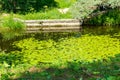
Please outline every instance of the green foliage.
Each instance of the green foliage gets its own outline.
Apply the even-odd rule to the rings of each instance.
[[[30,11],[29,9],[30,13],[28,12],[27,14],[26,11],[25,12],[26,14],[21,14],[20,15],[21,11],[20,14],[18,10],[18,14],[13,14],[13,18],[14,17],[22,19],[28,19],[26,20],[31,19],[63,19],[72,18],[72,16],[70,12],[68,10],[68,12],[64,14],[60,13],[58,9],[60,8],[60,9],[64,8],[68,8],[76,1],[74,0],[68,0],[64,1],[60,0],[55,0],[55,2],[59,3],[57,5],[59,6],[56,8],[51,7],[53,8],[48,7],[50,6],[44,5],[42,8],[43,9],[40,9],[37,13],[36,10],[34,8],[30,8]],[[45,3],[46,4],[50,2],[47,0],[46,1]],[[37,9],[39,9],[38,6]],[[23,7],[26,5],[22,6]],[[42,0],[44,1],[45,1],[45,0]],[[23,12],[24,13],[24,9]],[[2,14],[1,16],[3,16]]]
[[[25,25],[22,21],[18,20],[14,20],[12,16],[10,16],[2,18],[0,25],[0,29],[2,29],[0,31],[3,36],[4,39],[9,39],[15,37],[13,36],[18,36],[20,32],[21,33],[24,31]]]
[[[75,0],[54,0],[58,3],[58,7],[63,8],[69,7],[77,1]]]
[[[74,18],[83,19],[86,17],[88,17],[88,15],[89,15],[96,9],[96,5],[100,4],[101,3],[103,2],[100,0],[78,0],[71,8],[71,12],[72,10],[71,14],[72,13]]]
[[[58,63],[76,60],[84,63],[89,62],[91,62],[101,60],[109,60],[108,56],[109,57],[114,57],[115,55],[120,53],[119,50],[120,45],[119,39],[113,38],[112,39],[109,35],[103,36],[90,36],[90,37],[87,35],[80,38],[73,38],[61,40],[58,42],[57,43],[51,40],[44,41],[40,41],[36,40],[33,38],[23,40],[19,42],[15,43],[16,46],[21,49],[20,53],[23,54],[24,59],[22,60],[27,61],[32,64],[34,63],[36,64],[40,62],[51,63]],[[30,44],[31,43],[33,44]],[[75,57],[72,57],[73,56]]]
[[[49,8],[48,6],[44,6],[44,10],[40,10],[39,12],[32,11],[31,13],[23,14],[14,14],[15,17],[22,19],[28,19],[26,20],[33,19],[65,19],[72,18],[72,16],[70,12],[68,10],[68,12],[64,14],[60,13],[58,9],[61,8],[59,9],[64,8],[68,8],[76,1],[74,0],[68,0],[64,1],[60,0],[54,0],[58,3],[58,7],[56,8]]]
[[[17,41],[14,42],[12,47],[15,49],[7,53],[5,51],[1,51],[0,54],[0,79],[6,80],[9,79],[13,80],[14,79],[19,78],[16,80],[26,79],[30,79],[34,80],[39,79],[43,80],[50,79],[52,80],[61,78],[60,79],[60,80],[64,79],[69,80],[77,80],[81,79],[90,80],[95,80],[99,79],[104,80],[118,80],[120,79],[119,75],[120,71],[120,50],[119,52],[120,44],[120,33],[119,28],[115,27],[113,27],[107,26],[109,27],[103,26],[105,27],[98,27],[97,26],[97,30],[93,28],[96,28],[96,27],[89,28],[91,27],[86,27],[89,29],[83,29],[83,31],[82,35],[79,33],[68,33],[70,34],[64,33],[59,33],[61,34],[55,33],[50,33],[36,34],[34,37],[34,34],[25,36],[18,38],[17,36]]]
[[[119,80],[119,77],[116,76],[119,74],[119,69],[120,55],[119,57],[120,51],[119,52],[120,42],[120,38],[115,37],[117,35],[98,35],[86,34],[88,35],[83,35],[80,37],[72,37],[57,39],[61,36],[55,36],[57,40],[52,39],[48,38],[44,40],[38,39],[33,37],[29,38],[26,38],[19,41],[14,42],[13,46],[18,48],[16,50],[6,54],[4,52],[0,54],[0,65],[2,65],[0,68],[1,75],[3,75],[2,78],[5,79],[15,76],[17,76],[23,72],[26,73],[22,75],[28,75],[30,79],[36,79],[39,75],[40,79],[45,79],[49,78],[52,79],[56,76],[58,76],[64,73],[69,75],[75,75],[79,77],[77,78],[73,77],[70,76],[66,78],[72,79],[73,78],[73,80],[78,78],[92,80],[97,79],[114,79]],[[34,74],[30,73],[28,69],[32,66],[35,66],[38,65],[40,69],[44,67],[56,67],[52,71],[52,73],[45,71],[43,71],[39,73]],[[64,70],[59,70],[55,69],[56,68],[62,68],[67,68],[67,70],[63,71]],[[70,71],[67,74],[66,72],[66,71]],[[97,77],[92,77],[94,76],[99,76]],[[10,71],[12,70],[13,72]],[[85,77],[88,76],[90,77]],[[119,33],[118,36],[119,37]]]
[[[120,22],[120,13],[119,15],[120,11],[120,10],[114,9],[116,10],[112,10],[104,14],[99,15],[91,19],[90,19],[83,24],[92,25],[105,25],[103,26],[107,25],[108,26],[119,25],[120,24],[119,20]]]
[[[43,8],[44,8],[44,6],[50,7],[54,7],[58,5],[57,4],[54,0],[1,0],[0,2],[2,6],[2,10],[4,10],[8,12],[12,12],[11,11],[16,13],[17,12],[26,13],[24,12],[34,11],[38,11]]]
[[[28,20],[33,19],[33,20],[40,19],[62,19],[71,18],[72,17],[70,13],[68,12],[65,14],[61,14],[58,10],[57,8],[53,8],[55,9],[46,10],[45,12],[43,11],[35,13],[29,13],[25,15],[20,15],[18,14],[17,16],[17,14],[14,16],[19,18]]]
[[[22,76],[22,75],[19,75],[24,72],[26,74],[23,74],[25,77],[25,75],[29,78],[34,80],[36,77],[40,79],[54,79],[54,77],[57,77],[56,79],[58,79],[58,77],[57,76],[65,75],[66,74],[70,76],[68,77],[64,77],[64,79],[79,79],[77,78],[84,79],[92,80],[101,79],[111,79],[119,80],[119,77],[116,76],[119,74],[119,69],[120,55],[119,57],[120,51],[119,52],[120,43],[119,39],[120,38],[114,37],[117,35],[111,35],[113,36],[107,35],[94,35],[91,34],[87,35],[83,35],[80,37],[75,37],[61,38],[62,39],[54,38],[59,40],[55,40],[48,38],[50,35],[46,36],[47,38],[46,40],[43,40],[32,37],[30,38],[26,38],[19,41],[14,42],[13,46],[17,49],[7,54],[3,52],[3,53],[0,54],[0,71],[2,76],[1,79],[9,79],[13,77],[18,77]],[[44,71],[37,73],[30,73],[30,72],[29,68],[32,66],[38,66],[38,68],[43,69],[43,67],[46,68],[51,68],[52,66],[52,73],[49,71]],[[63,68],[61,69],[65,68],[65,70],[60,70],[61,66]],[[74,77],[70,77],[73,76],[78,76],[78,78]],[[56,37],[60,37],[59,35],[57,36],[56,34]],[[34,72],[36,69],[35,67],[35,69],[33,68]],[[85,77],[88,75],[90,77]],[[25,78],[23,77],[23,79],[26,79],[26,76]],[[119,33],[118,36],[119,37]]]
[[[120,1],[119,0],[115,1],[117,0],[78,0],[73,6],[71,9],[72,13],[74,18],[83,19],[87,17],[93,13],[99,11],[102,11],[100,10],[99,10],[99,6],[105,7],[109,7],[113,9],[119,7],[120,5]]]

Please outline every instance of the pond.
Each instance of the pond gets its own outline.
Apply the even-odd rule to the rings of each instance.
[[[14,80],[28,79],[35,80],[40,79],[44,80],[48,80],[48,76],[50,80],[58,80],[59,78],[68,80],[69,79],[77,80],[81,79],[90,80],[98,80],[96,79],[106,80],[110,78],[112,80],[120,80],[120,77],[118,76],[120,72],[120,27],[106,27],[102,26],[98,27],[88,26],[90,27],[83,27],[83,28],[82,32],[62,33],[48,33],[30,34],[26,34],[22,36],[15,37],[14,39],[8,40],[2,40],[1,38],[0,45],[1,49],[0,56],[0,75],[4,75],[1,77],[6,78],[6,77],[11,79],[9,80]]]
[[[83,29],[83,34],[88,34],[92,33],[90,34],[102,35],[106,35],[106,34],[110,35],[119,34],[120,32],[120,26],[84,26]]]
[[[83,25],[82,30],[81,32],[70,32],[60,33],[62,32],[54,33],[55,32],[51,33],[52,32],[48,33],[43,33],[29,34],[25,34],[22,36],[15,37],[15,38],[10,40],[6,40],[2,39],[2,35],[0,35],[0,50],[6,51],[10,52],[9,51],[16,49],[15,47],[14,49],[12,43],[16,41],[18,41],[24,39],[30,38],[33,37],[38,40],[47,40],[51,39],[55,41],[59,41],[59,39],[61,39],[73,37],[78,38],[82,36],[83,35],[89,34],[90,35],[112,35],[110,36],[120,38],[120,27],[118,26],[84,26]]]

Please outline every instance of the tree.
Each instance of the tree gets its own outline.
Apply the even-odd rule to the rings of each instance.
[[[79,0],[71,7],[71,11],[73,12],[71,12],[74,18],[80,19],[84,19],[88,17],[90,15],[97,12],[104,11],[102,10],[114,9],[118,8],[120,5],[120,0]]]
[[[28,12],[32,10],[32,11],[35,10],[33,11],[38,11],[42,9],[43,9],[44,6],[53,7],[57,6],[57,3],[53,0],[0,0],[1,5],[1,9],[4,11],[17,13],[15,12]]]

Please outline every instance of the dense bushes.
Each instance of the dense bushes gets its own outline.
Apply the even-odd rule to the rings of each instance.
[[[8,12],[12,12],[11,11],[16,13],[17,12],[22,12],[22,13],[30,11],[38,11],[43,8],[45,8],[45,6],[48,7],[52,7],[57,6],[57,3],[53,0],[0,0],[1,5],[1,9]]]
[[[103,14],[101,14],[92,18],[88,19],[85,21],[84,21],[83,25],[87,25],[96,26],[100,26],[100,25],[104,26],[108,25],[106,26],[119,26],[120,24],[120,13],[119,15],[120,11],[119,9],[113,9],[115,10],[111,10]]]

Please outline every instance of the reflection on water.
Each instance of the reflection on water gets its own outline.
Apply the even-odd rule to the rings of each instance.
[[[98,26],[100,27],[96,26],[83,26],[83,30],[82,34],[87,34],[100,35],[109,35],[120,34],[120,26]]]
[[[15,49],[14,47],[13,49],[12,43],[15,41],[17,41],[28,38],[33,37],[38,40],[46,40],[51,39],[55,41],[59,41],[59,39],[64,38],[76,37],[77,38],[81,36],[81,33],[83,34],[82,35],[86,34],[93,35],[111,35],[111,37],[119,38],[120,40],[120,26],[111,26],[113,27],[109,26],[98,26],[100,27],[96,26],[83,26],[82,31],[83,32],[76,32],[68,33],[69,32],[65,33],[46,33],[32,34],[28,34],[21,36],[13,38],[15,39],[7,40],[3,40],[0,34],[0,52],[1,50],[4,51],[2,50],[6,51],[10,51]]]

